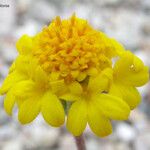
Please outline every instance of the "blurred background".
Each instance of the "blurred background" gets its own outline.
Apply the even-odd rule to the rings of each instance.
[[[95,28],[103,31],[111,37],[115,38],[123,44],[126,48],[132,51],[144,61],[146,65],[150,66],[150,0],[0,0],[0,85],[8,73],[8,69],[12,62],[17,57],[17,52],[15,46],[17,39],[23,34],[33,35],[40,31],[44,25],[48,25],[54,17],[58,15],[63,18],[67,18],[74,12],[80,17],[87,19]],[[74,140],[70,134],[66,131],[65,127],[59,128],[53,128],[47,125],[40,115],[32,124],[25,126],[20,125],[17,119],[17,113],[15,110],[13,117],[8,117],[3,109],[3,97],[0,97],[0,150],[76,150]],[[150,150],[150,86],[148,83],[147,85],[139,89],[142,94],[143,100],[139,107],[132,112],[128,121],[124,122],[113,122],[114,130],[113,134],[105,138],[99,138],[93,135],[87,126],[87,128],[84,135],[86,139],[87,150]]]

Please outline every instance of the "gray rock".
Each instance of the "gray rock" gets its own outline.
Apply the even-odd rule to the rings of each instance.
[[[137,135],[137,131],[131,126],[125,123],[119,123],[118,125],[117,123],[116,132],[117,138],[122,141],[126,142],[130,142],[134,140]]]
[[[134,145],[134,148],[137,150],[149,150],[150,148],[150,141],[149,143],[150,136],[149,132],[145,132],[147,133],[144,133],[136,138]]]
[[[75,142],[72,135],[70,134],[69,134],[62,135],[62,138],[60,138],[59,145],[59,148],[60,146],[59,150],[71,150],[69,149],[74,150],[76,150],[76,147]]]
[[[6,145],[1,149],[4,150],[23,150],[22,144],[19,139],[14,139],[8,142],[6,142]]]

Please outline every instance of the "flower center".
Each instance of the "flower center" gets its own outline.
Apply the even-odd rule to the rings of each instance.
[[[48,73],[59,72],[61,78],[63,78],[69,81],[77,80],[80,81],[84,80],[88,75],[90,76],[95,75],[102,70],[107,67],[111,66],[111,58],[113,55],[113,44],[111,44],[111,40],[107,36],[102,33],[98,31],[93,29],[85,20],[80,19],[73,15],[70,19],[61,21],[60,17],[56,17],[49,26],[44,28],[40,33],[33,38],[33,42],[35,46],[33,46],[33,56],[37,58],[40,64],[44,70]]]

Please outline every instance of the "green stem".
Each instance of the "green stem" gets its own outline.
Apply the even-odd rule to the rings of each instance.
[[[78,150],[86,150],[85,143],[83,135],[79,136],[75,136],[74,138],[76,143],[77,149]]]

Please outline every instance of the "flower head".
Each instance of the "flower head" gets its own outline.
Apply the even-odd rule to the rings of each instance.
[[[70,132],[76,136],[82,134],[87,124],[87,122],[94,133],[99,136],[106,136],[112,132],[111,119],[118,120],[124,120],[128,118],[130,111],[138,105],[140,101],[140,96],[136,88],[136,87],[144,85],[148,80],[149,76],[147,67],[143,64],[141,60],[135,56],[130,52],[125,50],[122,45],[115,40],[108,37],[103,33],[92,28],[89,23],[85,20],[78,18],[73,14],[72,17],[66,20],[61,20],[60,17],[56,17],[49,26],[43,28],[41,32],[34,36],[23,35],[16,44],[19,54],[18,56],[10,68],[9,73],[0,89],[0,94],[6,94],[4,102],[4,107],[7,113],[11,115],[14,105],[17,104],[19,110],[18,113],[18,119],[23,124],[29,123],[35,119],[39,113],[41,113],[46,122],[51,125],[57,127],[62,125],[65,120],[65,109],[62,104],[62,101],[71,104],[67,112],[67,127]],[[113,66],[112,59],[117,58],[115,63]]]

